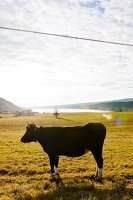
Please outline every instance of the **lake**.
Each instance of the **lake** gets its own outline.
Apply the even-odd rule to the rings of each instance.
[[[98,113],[109,112],[107,111],[97,110],[87,109],[57,109],[58,112],[61,113],[71,113],[86,112],[100,112]],[[46,108],[40,108],[36,109],[32,109],[33,112],[44,113],[55,113],[56,112],[56,109]]]

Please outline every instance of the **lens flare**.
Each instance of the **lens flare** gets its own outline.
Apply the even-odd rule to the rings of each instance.
[[[112,115],[110,114],[106,114],[104,113],[101,115],[109,121],[112,119]]]
[[[122,124],[123,121],[121,117],[117,117],[115,120],[115,125],[117,125],[117,126]]]

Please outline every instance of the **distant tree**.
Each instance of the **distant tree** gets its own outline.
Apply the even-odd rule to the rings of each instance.
[[[57,111],[57,108],[54,113],[54,115],[57,119],[60,113]]]

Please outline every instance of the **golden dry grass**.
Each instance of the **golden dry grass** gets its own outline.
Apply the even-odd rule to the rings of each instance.
[[[7,200],[49,200],[59,199],[62,200],[66,199],[75,200],[117,200],[129,200],[133,199],[133,113],[131,112],[123,113],[125,112],[110,113],[110,120],[108,120],[100,113],[71,113],[61,114],[57,120],[52,114],[47,114],[34,116],[16,117],[4,115],[1,115],[0,122],[0,200]],[[90,179],[90,177],[95,171],[95,161],[90,152],[81,157],[76,158],[60,157],[60,161],[59,165],[61,178],[50,179],[49,170],[49,160],[47,154],[43,152],[41,146],[37,143],[22,144],[20,141],[21,136],[25,133],[25,126],[27,122],[31,123],[35,122],[39,126],[72,126],[84,124],[90,122],[103,122],[107,128],[107,135],[104,146],[103,152],[104,160],[103,183],[98,183]]]

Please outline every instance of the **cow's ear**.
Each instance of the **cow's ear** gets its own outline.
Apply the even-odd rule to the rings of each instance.
[[[30,125],[31,124],[27,123],[26,129],[30,126]]]
[[[34,123],[31,124],[36,127],[36,124]]]

